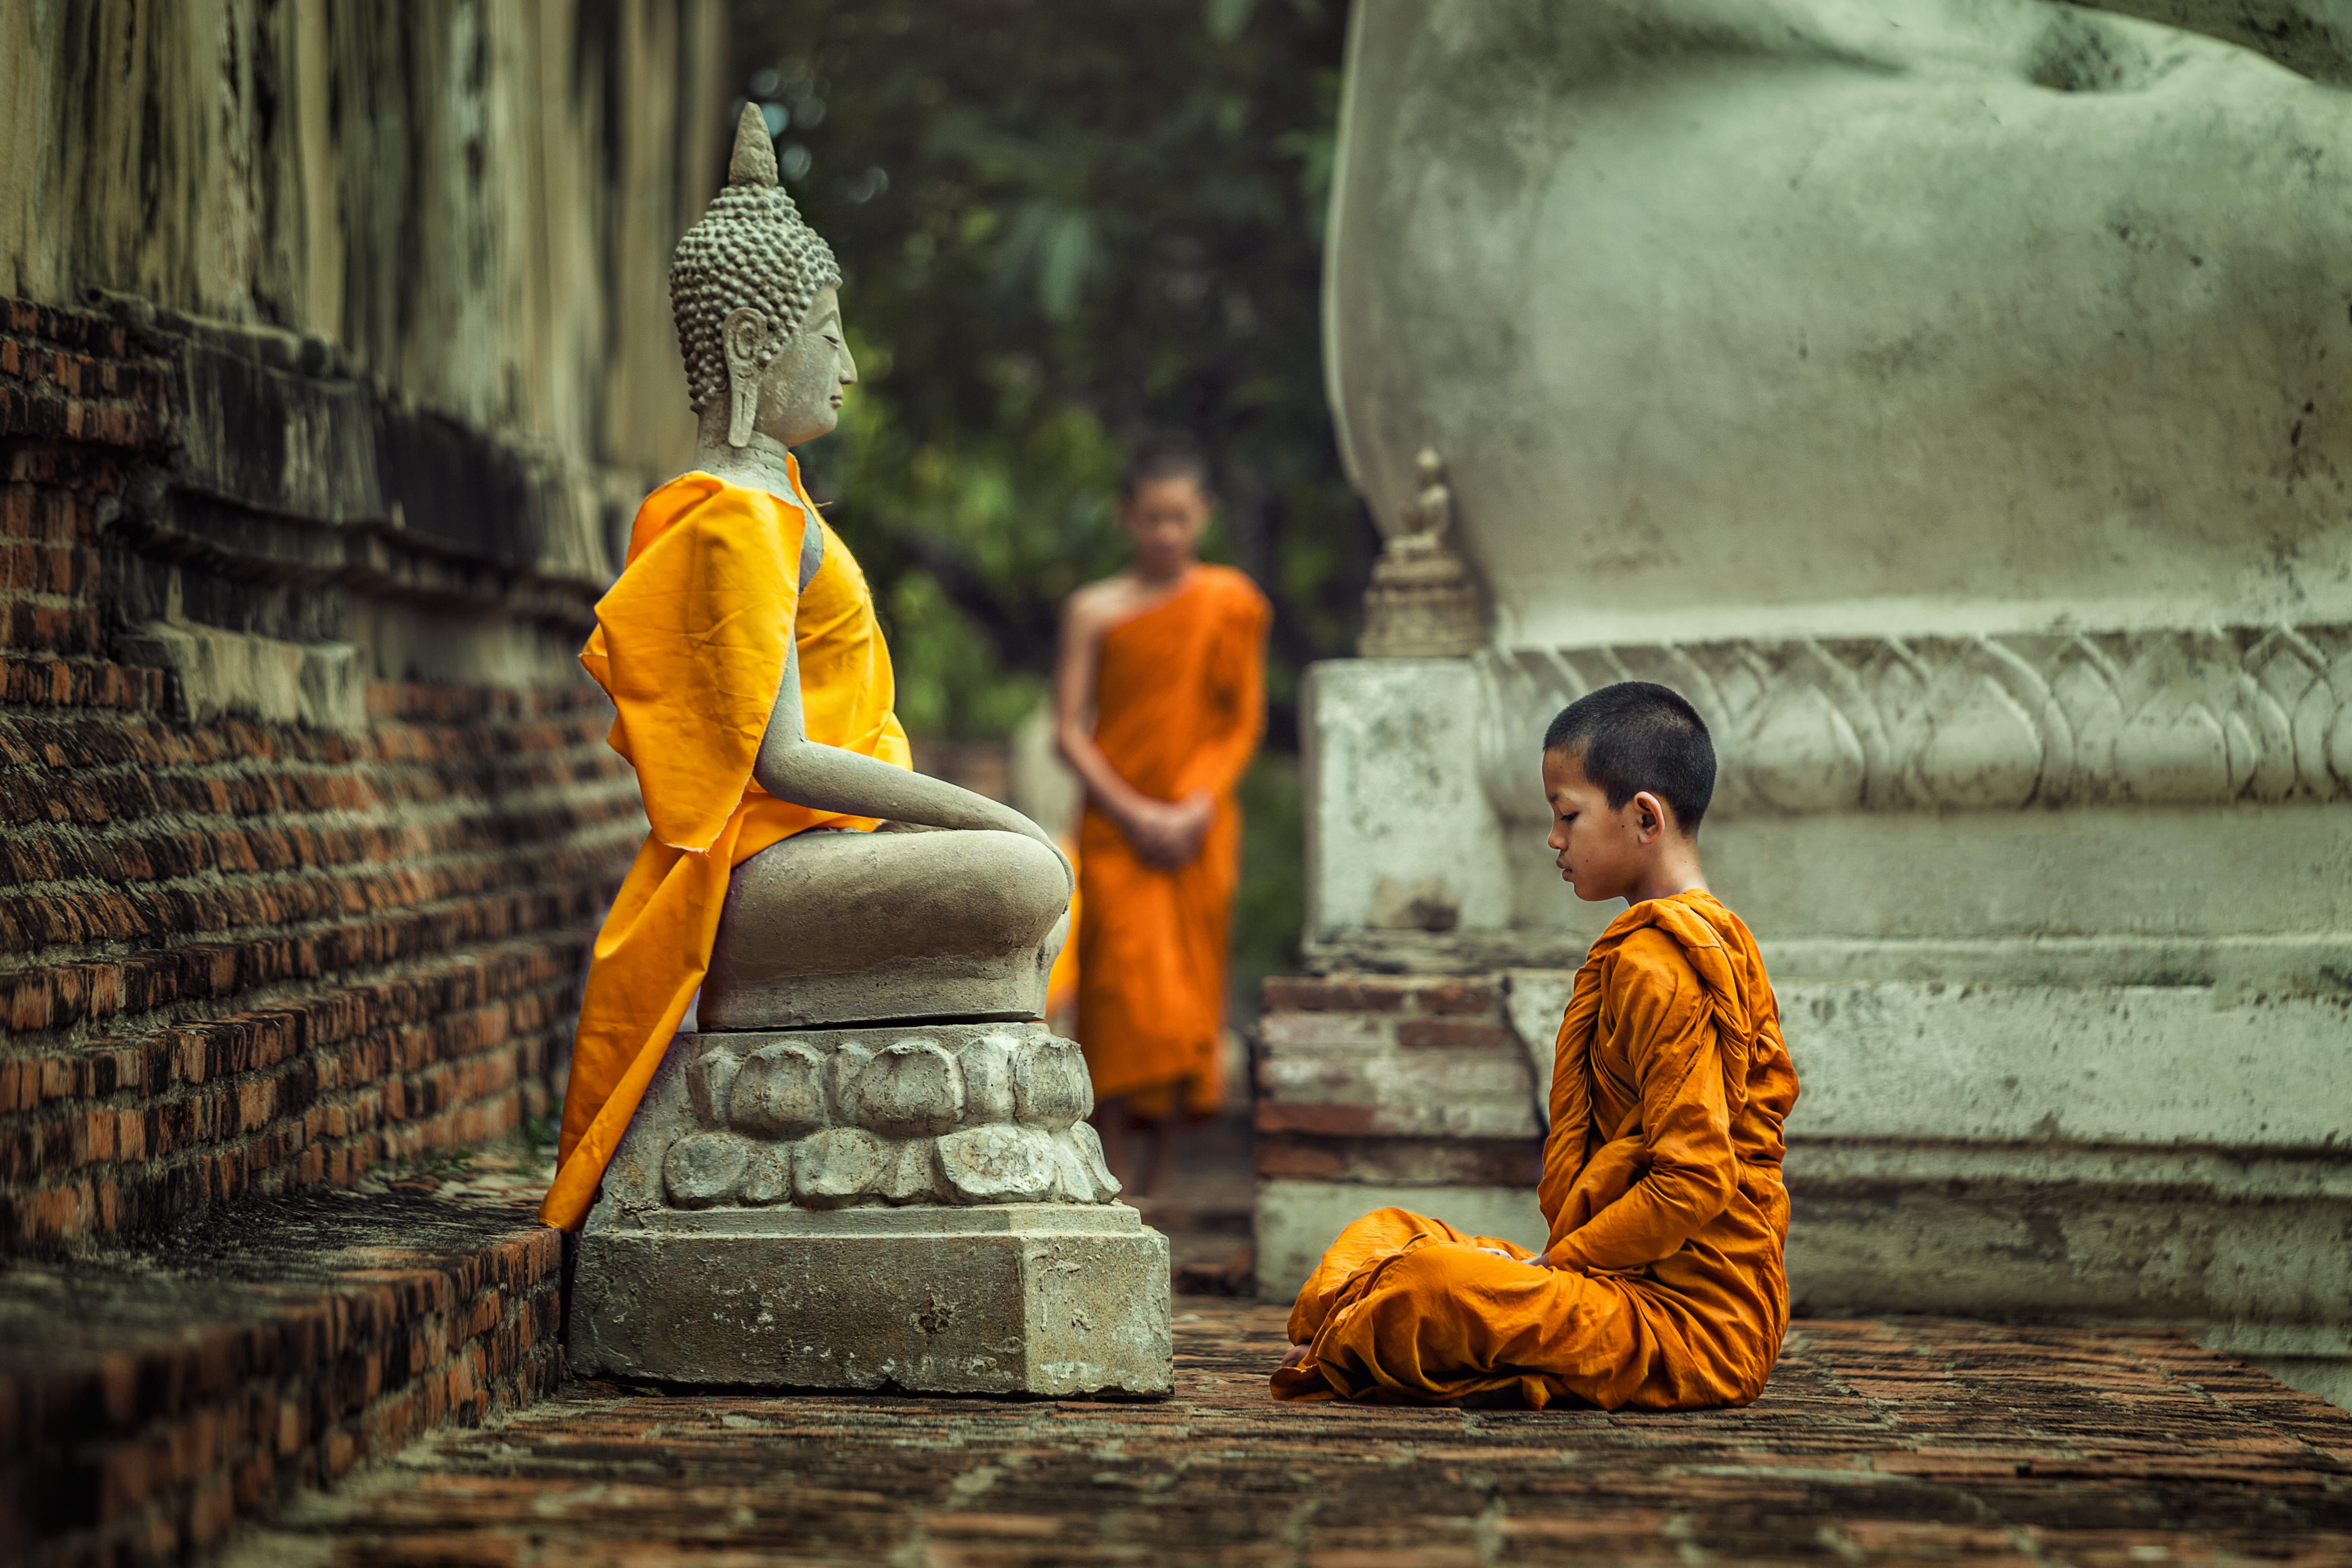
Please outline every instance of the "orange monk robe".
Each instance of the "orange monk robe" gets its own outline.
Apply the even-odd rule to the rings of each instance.
[[[1527,1249],[1393,1208],[1369,1215],[1345,1230],[1297,1299],[1289,1337],[1311,1347],[1304,1363],[1273,1374],[1276,1397],[1408,1403],[1490,1395],[1538,1409],[1554,1401],[1669,1411],[1746,1404],[1761,1393],[1780,1350],[1789,1314],[1782,1258],[1790,1210],[1781,1174],[1782,1124],[1799,1092],[1764,964],[1748,928],[1712,895],[1696,891],[1633,905],[1608,926],[1580,969],[1558,1040],[1540,1198],[1559,1269],[1532,1267]]]
[[[1263,647],[1271,608],[1246,575],[1227,567],[1201,564],[1169,599],[1107,631],[1101,644],[1095,688],[1096,742],[1118,774],[1145,795],[1171,802],[1205,789],[1216,799],[1216,815],[1195,859],[1179,869],[1164,869],[1139,859],[1117,825],[1088,804],[1081,823],[1077,1035],[1098,1097],[1126,1096],[1143,1115],[1163,1115],[1180,1094],[1188,1109],[1205,1115],[1219,1104],[1218,1069],[1231,905],[1238,877],[1240,821],[1234,793],[1263,731]]]
[[[893,672],[867,586],[851,554],[818,517],[788,458],[797,504],[692,471],[652,492],[636,513],[624,574],[597,606],[598,621],[580,660],[615,702],[609,743],[635,768],[651,832],[639,850],[596,941],[575,1036],[555,1178],[540,1213],[543,1224],[574,1229],[592,1205],[603,1173],[705,975],[731,868],[760,850],[814,826],[870,831],[874,819],[839,816],[774,800],[751,774],[784,672],[788,637],[798,640],[804,731],[809,739],[908,767],[910,749],[893,711]]]

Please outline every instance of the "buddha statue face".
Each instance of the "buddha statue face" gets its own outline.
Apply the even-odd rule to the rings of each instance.
[[[830,247],[804,223],[779,183],[772,141],[755,106],[745,106],[725,187],[676,247],[671,270],[671,294],[692,405],[705,416],[706,438],[715,440],[721,412],[726,445],[740,450],[761,436],[788,447],[824,435],[836,424],[842,388],[856,378],[845,343],[835,293],[842,278]]]
[[[740,306],[722,321],[720,331],[727,370],[730,409],[740,410],[749,405],[751,429],[788,447],[822,437],[836,427],[845,388],[856,381],[856,364],[845,342],[835,289],[828,285],[817,290],[794,332],[780,345],[759,310]],[[740,447],[736,421],[730,420],[730,443]]]

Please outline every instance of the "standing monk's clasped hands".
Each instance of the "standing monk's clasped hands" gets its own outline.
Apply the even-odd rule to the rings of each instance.
[[[1142,798],[1129,804],[1121,828],[1139,857],[1153,866],[1171,870],[1182,868],[1196,858],[1216,815],[1216,798],[1209,791],[1200,789],[1173,803]]]

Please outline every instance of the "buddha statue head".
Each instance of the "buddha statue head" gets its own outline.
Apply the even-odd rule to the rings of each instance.
[[[842,387],[856,380],[856,368],[844,341],[835,291],[842,277],[830,247],[805,223],[780,184],[772,144],[757,105],[746,105],[739,125],[726,185],[675,247],[670,275],[672,300],[692,405],[702,416],[705,440],[715,437],[722,411],[726,446],[740,450],[762,435],[788,447],[828,433],[837,421]]]

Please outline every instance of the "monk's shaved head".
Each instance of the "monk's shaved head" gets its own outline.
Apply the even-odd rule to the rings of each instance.
[[[1707,727],[1689,701],[1666,686],[1647,682],[1621,682],[1589,692],[1560,711],[1547,728],[1545,752],[1559,751],[1574,759],[1587,779],[1604,793],[1612,809],[1623,807],[1638,792],[1648,791],[1665,802],[1684,833],[1696,832],[1711,800],[1717,763]]]
[[[1122,501],[1132,501],[1142,486],[1171,479],[1190,479],[1204,498],[1214,495],[1211,467],[1203,449],[1188,436],[1169,432],[1150,436],[1136,446],[1122,473],[1119,492]]]

